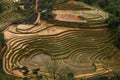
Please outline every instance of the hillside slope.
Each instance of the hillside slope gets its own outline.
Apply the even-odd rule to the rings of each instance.
[[[51,74],[52,73],[48,72],[48,67],[50,70],[51,66],[45,63],[49,63],[53,65],[51,62],[54,61],[59,62],[59,68],[56,72],[56,73],[60,73],[61,72],[63,68],[67,67],[74,72],[75,76],[75,78],[87,78],[98,75],[102,75],[116,71],[119,72],[120,68],[120,63],[119,65],[120,57],[120,51],[113,45],[114,41],[113,39],[115,35],[110,35],[113,33],[108,32],[108,29],[104,23],[104,21],[109,15],[105,12],[101,10],[92,7],[84,3],[80,2],[78,3],[74,1],[71,1],[64,4],[57,5],[55,10],[53,10],[53,14],[56,15],[54,18],[47,21],[41,21],[41,25],[21,24],[13,24],[9,26],[3,31],[5,38],[6,41],[5,50],[3,53],[3,68],[6,73],[10,75],[13,75],[19,77],[25,77],[21,69],[23,67],[27,67],[30,72],[29,72],[27,76],[32,76],[34,77],[32,73],[32,70],[40,68],[40,70],[37,74],[43,74],[47,76]],[[65,4],[73,4],[76,9],[77,10],[70,10],[70,8]],[[86,21],[87,22],[82,22],[82,19]],[[78,9],[78,5],[80,7],[81,4],[81,8]],[[80,20],[81,22],[78,21]]]

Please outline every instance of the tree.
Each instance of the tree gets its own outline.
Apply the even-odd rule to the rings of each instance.
[[[108,19],[106,19],[106,24],[107,22],[109,24],[109,28],[114,28],[114,29],[118,27],[120,24],[120,18],[118,17],[113,16],[115,15],[110,15]]]
[[[39,1],[38,9],[45,10],[43,9],[52,10],[55,4],[55,0],[39,0]]]
[[[72,69],[68,66],[66,66],[62,68],[60,73],[59,74],[59,80],[74,80],[74,74],[73,70],[70,70]]]
[[[39,67],[38,69],[34,69],[32,70],[33,74],[37,75],[39,70]]]
[[[28,77],[24,77],[23,80],[29,80],[29,78]]]
[[[60,67],[60,61],[54,60],[47,60],[43,63],[45,63],[45,67],[47,72],[51,75],[51,77],[55,80],[58,78],[58,75]]]
[[[97,4],[102,8],[104,8],[109,5],[109,0],[98,0]]]
[[[0,2],[0,12],[1,14],[4,10],[3,6],[2,8],[3,5],[1,0]]]
[[[68,80],[74,80],[74,73],[73,72],[69,72],[67,76],[68,78]]]
[[[42,11],[41,14],[41,19],[46,20],[50,17],[51,17],[52,13],[52,10],[55,4],[55,0],[41,0],[39,1],[38,10]]]
[[[116,47],[120,49],[120,32],[116,35],[115,39],[115,43],[114,41]]]
[[[74,80],[74,73],[69,66],[65,66],[61,65],[61,61],[59,60],[47,60],[43,61],[43,62],[45,66],[45,70],[46,68],[47,73],[49,73],[53,80]]]
[[[104,10],[112,14],[117,17],[119,17],[120,15],[120,6],[112,3],[110,4],[104,8]]]
[[[44,77],[42,75],[38,75],[36,76],[37,80],[40,80]]]
[[[1,31],[0,33],[0,54],[1,52],[2,47],[3,48],[5,44],[4,35]]]

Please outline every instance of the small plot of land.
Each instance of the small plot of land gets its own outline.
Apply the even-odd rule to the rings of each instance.
[[[80,19],[78,16],[70,14],[59,14],[54,18],[57,20],[70,22],[79,22],[86,23],[88,21]]]
[[[80,3],[81,2],[77,2],[72,0],[73,1],[68,1],[67,3],[59,4],[55,6],[55,10],[91,10],[91,7],[88,6]]]

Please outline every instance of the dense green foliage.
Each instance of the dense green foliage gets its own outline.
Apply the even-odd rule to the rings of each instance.
[[[118,17],[113,16],[115,15],[110,15],[108,19],[106,19],[106,23],[110,24],[109,25],[108,27],[113,29],[117,28],[120,24],[120,18]]]
[[[38,9],[42,11],[43,11],[41,14],[41,19],[45,20],[49,18],[50,16],[51,18],[52,10],[53,9],[55,4],[55,0],[39,0],[39,4]],[[44,10],[45,10],[46,11],[44,11]]]
[[[1,6],[3,6],[1,0],[0,2],[0,12],[1,14],[4,10],[5,9]]]
[[[39,0],[38,5],[38,11],[42,11],[41,14],[41,19],[45,20],[49,18],[50,16],[51,18],[51,12],[53,8],[56,3],[56,1],[54,0]],[[21,11],[25,19],[30,17],[32,16],[29,14],[34,14],[30,12],[35,12],[35,5],[36,1],[35,3],[36,0],[33,0],[32,3],[33,8],[32,9],[28,8],[27,10],[25,7],[25,10],[20,10],[19,8],[20,13]],[[27,4],[25,0],[21,0],[21,2],[19,3],[23,4]],[[25,18],[25,17],[26,17],[27,18]],[[20,18],[20,20],[21,20],[21,19]]]
[[[55,0],[39,0],[39,8],[44,9],[49,9],[47,10],[53,9],[55,2]]]
[[[2,47],[3,49],[4,44],[5,46],[4,36],[2,32],[0,32],[0,52]]]

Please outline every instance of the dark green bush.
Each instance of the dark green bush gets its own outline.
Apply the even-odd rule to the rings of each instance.
[[[4,35],[1,31],[0,34],[0,51],[2,47],[4,47],[5,44]]]
[[[106,24],[107,22],[109,26],[108,27],[113,29],[117,28],[120,24],[120,18],[118,17],[113,16],[115,15],[110,15],[108,19],[106,19]]]

